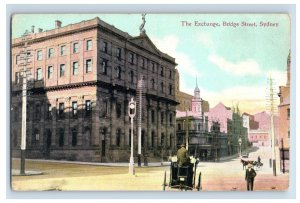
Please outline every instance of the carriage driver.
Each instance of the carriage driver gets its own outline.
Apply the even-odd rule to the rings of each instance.
[[[187,164],[189,160],[189,157],[187,155],[186,145],[185,144],[181,144],[180,149],[178,149],[177,154],[177,162],[179,167],[183,167],[182,166]]]

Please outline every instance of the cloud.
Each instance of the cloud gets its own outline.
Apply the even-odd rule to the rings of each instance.
[[[214,49],[214,42],[211,36],[212,35],[207,34],[209,33],[203,32],[198,32],[197,35],[197,41],[202,45],[207,48],[212,49]]]
[[[286,86],[287,80],[287,71],[283,70],[284,71],[273,70],[272,71],[268,71],[265,75],[266,78],[270,78],[270,75],[273,80],[273,86]]]
[[[208,56],[208,60],[214,64],[220,69],[224,71],[232,73],[234,75],[242,76],[245,75],[256,75],[261,73],[261,71],[259,65],[255,60],[251,59],[246,60],[244,61],[240,61],[235,63],[227,60],[224,58],[223,57],[212,54]]]
[[[191,58],[186,54],[177,50],[178,45],[179,41],[179,38],[173,35],[168,35],[161,39],[154,37],[151,38],[154,44],[156,45],[158,49],[167,54],[175,58],[178,65],[177,68],[181,76],[184,75],[188,75],[194,77],[199,76],[197,77],[201,77],[201,73],[199,71]]]

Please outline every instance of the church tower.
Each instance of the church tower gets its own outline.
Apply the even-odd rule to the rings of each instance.
[[[203,102],[200,96],[200,89],[198,88],[197,79],[196,77],[196,86],[194,92],[194,96],[192,100],[192,112],[196,114],[197,116],[202,117],[202,102]]]

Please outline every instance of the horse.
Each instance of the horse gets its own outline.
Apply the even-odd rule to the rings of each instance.
[[[252,164],[252,166],[254,161],[250,161],[241,159],[241,162],[243,166],[243,171],[247,166],[248,164]]]

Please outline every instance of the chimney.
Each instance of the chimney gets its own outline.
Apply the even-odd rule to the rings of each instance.
[[[55,28],[61,28],[61,26],[62,22],[58,20],[56,20],[55,23]]]
[[[31,27],[31,32],[34,33],[35,29],[34,31],[35,26],[33,24]]]
[[[44,31],[43,30],[42,28],[38,28],[38,32],[40,33]]]

